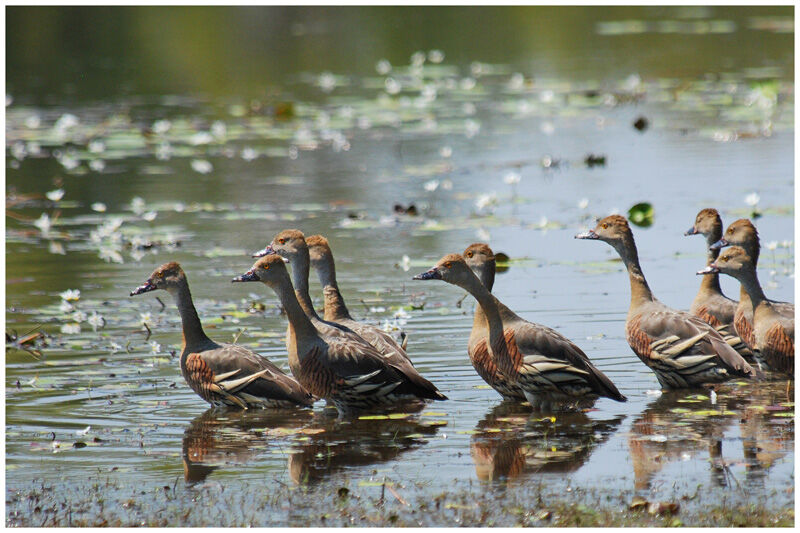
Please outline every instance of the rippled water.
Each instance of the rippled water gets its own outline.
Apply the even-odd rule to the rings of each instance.
[[[656,378],[630,351],[623,334],[629,295],[625,272],[610,246],[572,239],[595,218],[646,200],[654,205],[655,220],[651,228],[634,228],[643,269],[657,297],[673,307],[688,309],[701,280],[693,273],[706,263],[702,238],[682,236],[702,207],[718,207],[726,224],[753,211],[744,198],[757,191],[761,244],[776,243],[763,251],[758,275],[771,299],[794,300],[793,86],[789,78],[766,82],[740,70],[715,78],[628,78],[603,83],[539,76],[508,65],[431,65],[429,60],[421,70],[395,68],[393,74],[405,87],[398,95],[386,96],[385,76],[354,77],[328,94],[319,93],[319,72],[287,84],[288,90],[318,92],[316,103],[282,96],[255,110],[239,99],[151,98],[63,107],[7,106],[6,333],[20,338],[36,327],[46,338],[27,345],[40,353],[6,349],[6,483],[9,491],[24,490],[32,480],[75,488],[100,475],[145,487],[262,481],[293,485],[347,484],[365,491],[386,481],[435,493],[457,482],[473,481],[510,487],[538,483],[566,490],[599,486],[661,498],[689,497],[699,491],[712,500],[794,502],[794,389],[779,379],[761,383],[733,382],[716,389],[659,394]],[[313,411],[257,412],[210,410],[185,384],[179,373],[180,320],[166,293],[127,297],[162,261],[177,260],[184,266],[207,334],[218,341],[237,339],[285,368],[284,321],[266,287],[229,284],[252,264],[249,254],[288,226],[326,235],[332,244],[341,289],[355,317],[378,324],[399,325],[409,336],[408,350],[417,368],[451,398],[394,418],[341,421],[327,415],[320,403]],[[524,318],[556,328],[583,348],[629,399],[624,405],[602,398],[586,413],[539,415],[505,403],[475,374],[465,353],[474,301],[447,284],[411,282],[412,275],[479,240],[512,257],[511,269],[498,276],[494,294]],[[417,216],[394,214],[395,203],[417,206]],[[61,292],[79,288],[81,298],[63,305]],[[722,279],[725,293],[737,297],[735,281]],[[590,153],[607,158],[604,165],[587,166]],[[642,133],[631,125],[642,115],[650,124]],[[40,225],[42,212],[56,222],[45,232]],[[54,202],[43,194],[60,188],[64,197]],[[321,306],[319,286],[312,278],[312,295]]]

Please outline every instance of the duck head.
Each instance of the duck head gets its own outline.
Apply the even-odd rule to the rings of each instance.
[[[428,270],[413,277],[412,280],[429,280],[433,279],[442,280],[455,285],[463,286],[468,282],[470,277],[474,277],[473,272],[460,254],[448,254],[438,261],[435,266]]]
[[[752,260],[744,248],[737,246],[732,247],[722,252],[718,258],[704,269],[697,272],[698,275],[717,273],[721,273],[729,275],[740,280],[745,275],[754,273],[754,268]]]
[[[271,286],[286,278],[288,275],[283,259],[278,255],[272,254],[259,258],[247,272],[233,278],[231,282],[248,282],[259,281]]]
[[[160,289],[168,292],[186,284],[186,276],[180,265],[176,262],[168,262],[155,269],[146,281],[141,285],[132,291],[129,296],[133,296]]]
[[[705,208],[698,213],[693,226],[683,234],[689,236],[690,235],[701,234],[707,237],[714,234],[719,235],[722,230],[722,224],[720,216],[716,209],[710,208]]]

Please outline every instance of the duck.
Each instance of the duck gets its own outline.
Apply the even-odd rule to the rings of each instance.
[[[288,341],[290,367],[301,385],[317,397],[325,399],[336,407],[340,417],[346,417],[366,410],[398,407],[405,404],[448,399],[434,385],[419,374],[411,364],[397,365],[388,362],[372,345],[347,328],[320,327],[321,321],[312,321],[299,301],[282,258],[275,253],[259,258],[249,271],[231,280],[235,282],[262,282],[276,293],[291,323],[290,337]]]
[[[527,401],[521,387],[498,369],[485,349],[477,350],[477,346],[487,335],[487,321],[486,316],[481,306],[477,305],[474,312],[473,323],[468,344],[468,353],[473,367],[482,379],[501,395],[505,400],[514,401]],[[492,291],[496,273],[496,261],[494,251],[485,243],[473,243],[466,248],[462,255],[465,261],[488,291]],[[496,304],[500,307],[506,307],[498,300]],[[486,346],[485,341],[482,346]]]
[[[466,290],[476,299],[485,316],[481,338],[468,347],[471,359],[491,360],[492,364],[510,380],[521,388],[526,399],[536,411],[570,410],[602,396],[621,402],[628,400],[604,374],[593,366],[582,350],[564,336],[548,327],[526,321],[512,312],[507,307],[498,305],[498,301],[472,271],[460,254],[449,254],[440,259],[430,270],[414,276],[413,280],[442,280]]]
[[[726,246],[735,245],[744,248],[747,254],[751,258],[753,265],[757,266],[760,250],[760,245],[758,231],[749,219],[743,218],[735,221],[730,224],[721,238],[710,246],[711,249],[718,250]],[[734,327],[737,334],[751,350],[754,350],[755,340],[753,332],[753,306],[747,291],[742,284],[740,291],[740,298],[734,316]],[[771,307],[781,315],[793,318],[794,314],[794,306],[785,302],[774,301]]]
[[[765,296],[758,280],[755,262],[743,247],[734,246],[726,250],[712,263],[697,274],[711,275],[721,272],[737,279],[746,290],[753,307],[752,331],[754,346],[770,369],[785,373],[793,377],[794,365],[794,315],[787,316],[777,310],[775,303]],[[794,309],[793,305],[784,303],[784,308]]]
[[[325,306],[329,317],[320,317],[314,307],[308,289],[308,280],[311,261],[310,249],[302,231],[295,229],[288,229],[278,233],[264,249],[254,253],[253,257],[261,257],[271,254],[277,254],[289,262],[292,269],[292,279],[298,300],[306,313],[316,326],[323,329],[339,329],[360,336],[369,343],[390,363],[400,365],[411,364],[410,359],[402,347],[398,345],[390,335],[377,328],[352,320],[336,285],[332,257],[330,263],[318,262],[317,267],[323,286],[326,302]],[[335,287],[328,285],[332,281]]]
[[[733,323],[738,302],[725,296],[721,290],[718,274],[709,274],[702,278],[699,290],[692,303],[689,312],[705,321],[717,329],[726,341],[749,362],[753,362],[753,353],[747,345],[736,333]],[[717,210],[713,208],[706,208],[697,213],[693,226],[683,234],[686,236],[699,234],[705,236],[708,247],[707,265],[712,263],[719,254],[719,249],[709,247],[722,237],[722,220]]]
[[[328,241],[323,235],[311,235],[304,240],[308,250],[311,267],[317,272],[324,296],[324,320],[345,326],[354,331],[368,342],[382,354],[410,359],[405,350],[408,337],[403,336],[403,344],[398,344],[392,335],[376,326],[354,320],[351,316],[338,287],[336,276],[334,258]],[[302,247],[302,242],[298,237],[297,245]],[[293,246],[287,242],[286,246]]]
[[[627,220],[622,215],[610,215],[600,220],[595,228],[576,235],[577,239],[599,240],[610,244],[620,256],[628,271],[631,290],[631,300],[625,327],[627,341],[639,359],[654,372],[663,389],[695,388],[707,383],[717,383],[740,377],[755,377],[755,370],[723,338],[716,329],[698,317],[686,312],[667,307],[654,296],[641,269],[634,237]]]
[[[181,372],[186,382],[203,400],[216,407],[226,406],[247,409],[252,407],[275,408],[300,406],[309,408],[315,399],[294,379],[284,373],[268,359],[242,346],[234,344],[219,344],[210,339],[205,333],[193,302],[187,278],[178,262],[168,262],[155,269],[145,282],[129,294],[133,296],[156,290],[164,290],[172,296],[181,315],[183,340],[180,361]]]

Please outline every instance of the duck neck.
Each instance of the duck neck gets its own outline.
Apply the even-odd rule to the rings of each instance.
[[[495,275],[496,268],[494,259],[485,263],[472,270],[479,279],[482,285],[490,292],[492,291]],[[484,314],[482,306],[478,305],[475,310],[473,325],[473,328],[478,325],[486,321],[486,315]]]
[[[718,257],[720,253],[720,249],[711,249],[710,246],[718,241],[722,238],[722,231],[721,227],[715,227],[711,232],[706,235],[707,247],[707,266],[714,262]],[[721,289],[718,272],[702,276],[701,285],[701,290],[713,292],[721,294]]]
[[[516,369],[507,349],[495,349],[504,346],[504,328],[500,310],[496,299],[482,282],[474,274],[455,284],[468,291],[478,302],[480,313],[476,309],[476,322],[481,320],[483,326],[488,327],[489,335],[488,343],[491,348],[493,360],[500,370],[511,375],[515,373]]]
[[[631,308],[642,303],[655,300],[655,299],[647,283],[639,263],[638,252],[635,243],[631,237],[629,242],[622,242],[614,246],[624,263],[628,271],[631,290]]]
[[[295,336],[296,345],[300,346],[303,341],[311,341],[319,336],[311,320],[299,301],[287,274],[280,280],[276,283],[270,285],[277,295],[287,315],[291,326],[290,333]]]
[[[297,301],[304,312],[310,317],[319,318],[309,294],[309,273],[310,265],[308,249],[303,247],[299,252],[293,255],[290,259],[292,270],[292,283]]]
[[[754,311],[762,302],[768,302],[768,301],[759,283],[755,269],[755,267],[753,267],[752,271],[742,271],[737,277],[741,284],[742,288],[750,301]]]
[[[176,288],[167,291],[172,295],[181,316],[183,340],[183,351],[198,349],[202,346],[212,342],[204,332],[192,298],[188,283],[183,283]]]
[[[334,261],[331,252],[323,253],[322,259],[314,261],[313,266],[317,271],[320,283],[323,287],[324,303],[324,316],[325,320],[329,320],[352,319],[339,290],[336,278],[335,267]]]

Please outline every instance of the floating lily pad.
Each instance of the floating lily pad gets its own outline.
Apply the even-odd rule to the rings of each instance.
[[[628,218],[631,222],[633,224],[640,227],[650,227],[654,221],[654,210],[652,204],[645,202],[644,202],[633,205],[628,211]]]

